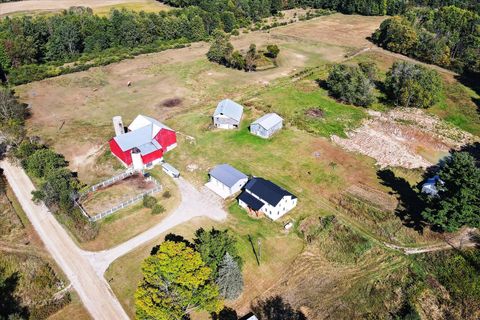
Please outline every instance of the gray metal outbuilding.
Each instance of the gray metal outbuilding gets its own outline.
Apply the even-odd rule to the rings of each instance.
[[[283,127],[283,119],[278,114],[274,113],[268,113],[263,116],[255,121],[250,125],[250,133],[254,134],[263,138],[269,138]]]

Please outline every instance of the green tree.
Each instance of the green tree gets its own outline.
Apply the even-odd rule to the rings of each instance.
[[[241,267],[242,265],[242,260],[237,251],[236,243],[236,239],[229,234],[227,229],[222,231],[212,228],[209,232],[201,228],[196,231],[196,238],[194,239],[195,247],[201,255],[203,260],[212,270],[212,274],[215,279],[218,275],[218,268],[227,252]]]
[[[373,62],[360,62],[358,65],[361,71],[366,75],[369,80],[373,81],[377,81],[378,79],[378,69],[377,65]]]
[[[231,57],[230,63],[229,63],[231,67],[239,70],[243,70],[245,67],[245,60],[241,53],[238,51],[234,51]]]
[[[211,269],[205,265],[199,253],[182,242],[165,241],[159,247],[157,252],[143,261],[142,266],[143,279],[140,283],[135,294],[136,315],[138,319],[165,320],[182,319],[190,312],[197,309],[213,312],[220,312],[223,303],[218,299],[218,288],[211,279]]]
[[[26,104],[20,103],[15,96],[12,91],[6,88],[0,88],[0,129],[4,138],[6,138],[8,143],[15,144],[19,143],[25,136],[24,119],[27,113],[26,108]]]
[[[33,199],[43,201],[48,207],[54,211],[60,209],[66,212],[73,208],[73,200],[79,187],[79,182],[67,168],[62,168],[48,172],[44,179],[45,180],[41,185],[39,190],[33,192]],[[48,150],[47,148],[42,150]]]
[[[256,45],[254,44],[250,44],[249,50],[247,52],[245,58],[245,70],[248,71],[255,71],[256,69],[256,62],[257,56]]]
[[[418,43],[418,36],[415,30],[405,18],[399,16],[395,16],[382,22],[379,29],[374,33],[372,37],[375,42],[388,50],[404,54],[408,54]]]
[[[40,149],[36,151],[26,159],[26,169],[29,173],[38,178],[42,178],[59,168],[65,167],[67,164],[63,156],[64,155],[60,155],[49,149],[45,148],[46,149]]]
[[[429,69],[423,66],[403,61],[401,62],[395,62],[390,70],[388,71],[385,83],[385,88],[389,96],[397,106],[408,107],[427,108],[433,106],[438,100],[443,87],[441,78],[435,70]]]
[[[222,22],[224,31],[229,33],[230,32],[234,29],[236,24],[236,20],[235,16],[232,12],[226,11],[224,12],[222,12],[221,17]]]
[[[457,230],[463,226],[475,227],[476,228],[480,227],[480,170],[476,165],[475,160],[472,156],[465,152],[454,152],[446,161],[444,166],[440,170],[438,174],[444,184],[439,191],[438,196],[426,198],[426,208],[423,212],[422,215],[426,221],[448,232],[452,232]]]
[[[349,66],[341,64],[338,64],[333,66],[326,81],[330,94],[340,100],[349,103],[360,106],[367,106],[371,104],[375,101],[374,90],[373,92],[374,86],[372,82],[361,70],[358,66]]]
[[[276,58],[278,55],[280,51],[280,50],[277,45],[267,45],[267,52],[264,54],[268,57],[272,58]]]
[[[238,264],[228,252],[227,252],[219,266],[218,271],[218,276],[216,282],[219,288],[220,295],[227,299],[233,300],[239,297],[243,290],[243,285],[244,285],[242,273],[240,268]]]
[[[213,35],[213,39],[209,51],[207,52],[207,56],[208,60],[224,65],[228,66],[231,60],[231,56],[233,52],[233,47],[230,41],[230,36],[227,34],[219,30],[216,30]]]

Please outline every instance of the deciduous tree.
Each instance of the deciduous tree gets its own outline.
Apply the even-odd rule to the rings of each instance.
[[[165,320],[182,319],[190,312],[197,309],[213,312],[220,312],[222,304],[218,297],[218,288],[211,278],[211,270],[202,260],[200,254],[183,242],[164,241],[158,248],[155,254],[145,259],[142,265],[143,279],[140,283],[135,294],[136,313],[137,319]]]

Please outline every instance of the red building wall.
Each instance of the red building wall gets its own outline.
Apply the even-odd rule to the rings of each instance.
[[[169,146],[176,143],[176,133],[173,131],[166,129],[162,128],[159,132],[155,137],[155,140],[165,149]]]
[[[146,164],[147,164],[153,161],[154,160],[161,158],[163,155],[163,150],[161,149],[155,151],[150,153],[143,156],[142,157],[143,163]]]
[[[132,163],[131,154],[131,150],[123,151],[121,149],[118,145],[116,141],[112,138],[109,142],[111,152],[115,155],[123,162],[128,166]]]

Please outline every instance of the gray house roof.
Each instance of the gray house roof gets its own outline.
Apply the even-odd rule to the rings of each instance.
[[[114,139],[123,151],[129,150],[135,147],[138,147],[151,142],[152,126],[146,126],[136,130],[128,132],[124,134],[114,137]]]
[[[257,124],[261,126],[265,129],[268,130],[272,128],[279,123],[283,121],[283,117],[282,119],[278,114],[274,113],[268,113],[263,116],[252,123],[253,126],[253,124]]]
[[[239,180],[248,178],[246,175],[231,166],[227,164],[221,164],[212,169],[209,173],[209,175],[213,177],[225,185],[229,187],[231,187],[235,185]]]
[[[225,99],[221,101],[220,101],[214,113],[214,117],[218,115],[224,115],[229,117],[239,122],[240,122],[243,112],[243,106],[229,99]]]

